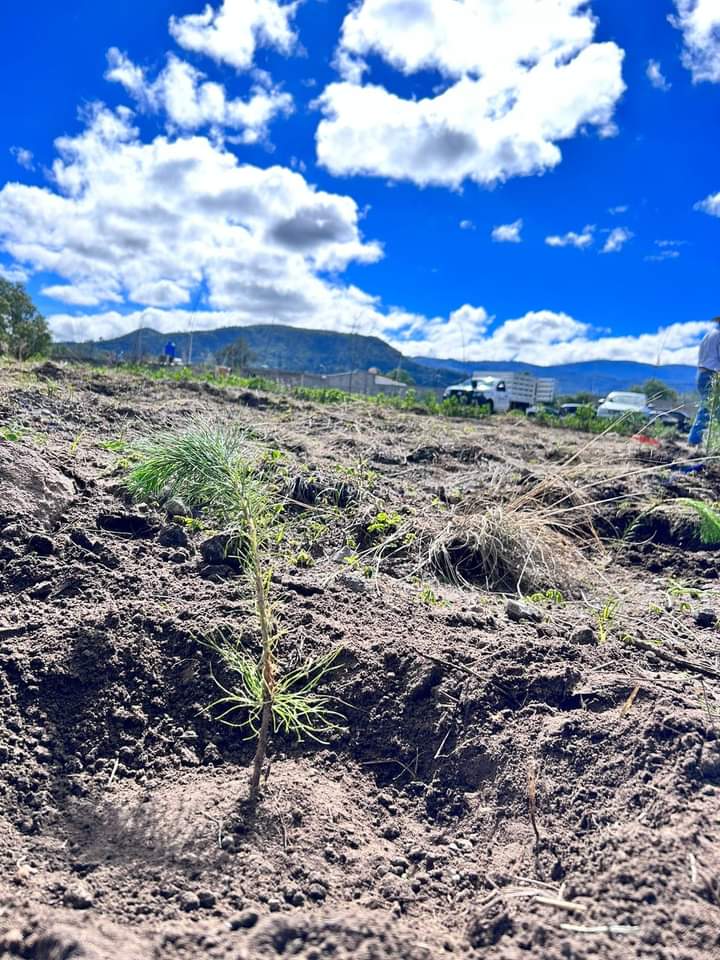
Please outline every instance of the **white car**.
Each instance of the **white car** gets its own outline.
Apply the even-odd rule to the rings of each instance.
[[[631,392],[611,392],[600,404],[597,410],[597,416],[601,418],[613,418],[633,413],[648,417],[654,416],[655,412],[648,402],[647,398],[644,394]]]

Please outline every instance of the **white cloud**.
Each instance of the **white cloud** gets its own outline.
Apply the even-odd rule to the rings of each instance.
[[[470,231],[477,229],[473,221],[468,219],[460,220],[459,226],[461,230],[472,230]]]
[[[94,286],[92,282],[77,285],[69,284],[57,284],[45,286],[41,290],[42,295],[51,299],[73,306],[97,306],[105,302],[123,302],[123,297],[118,294],[116,289],[112,288],[103,290]]]
[[[559,248],[571,246],[580,249],[585,249],[592,245],[594,241],[594,233],[595,227],[592,225],[586,225],[580,234],[574,231],[568,232],[562,235],[550,235],[545,238],[545,243],[549,246]]]
[[[14,146],[9,149],[11,154],[19,165],[25,169],[30,170],[34,170],[34,156],[33,152],[25,148]]]
[[[629,229],[622,227],[618,227],[611,230],[602,249],[602,253],[606,254],[619,252],[627,242],[633,238],[634,234]]]
[[[662,249],[659,253],[648,255],[643,259],[648,262],[662,262],[676,259],[680,257],[680,252],[675,249]]]
[[[523,220],[519,219],[511,223],[494,227],[491,233],[492,240],[495,242],[514,243],[522,243],[521,231],[523,226]]]
[[[273,47],[285,53],[291,52],[297,38],[290,24],[297,7],[297,2],[282,4],[275,0],[224,0],[217,10],[208,4],[202,13],[179,17],[172,16],[169,23],[170,32],[179,46],[196,53],[202,53],[218,62],[224,62],[240,70],[246,70],[251,67],[257,46]]]
[[[625,205],[619,205],[608,209],[608,213],[611,215],[621,215],[625,213],[629,210],[629,206]]]
[[[515,176],[536,174],[555,167],[563,158],[557,142],[574,137],[582,127],[594,126],[605,136],[613,133],[612,115],[624,88],[621,73],[623,52],[615,43],[593,43],[595,22],[584,0],[506,0],[501,4],[477,0],[361,0],[345,18],[336,62],[345,79],[329,85],[317,100],[325,116],[317,130],[318,160],[334,174],[364,173],[427,184],[458,186],[466,179],[488,184]],[[407,76],[428,68],[440,72],[450,85],[437,95],[405,99],[362,78],[369,69],[364,57],[374,53]]]
[[[150,112],[165,112],[170,129],[195,130],[203,127],[228,128],[242,130],[241,142],[252,143],[265,137],[269,123],[279,114],[286,114],[292,110],[292,97],[267,83],[256,83],[248,100],[228,99],[223,85],[205,80],[205,75],[186,62],[172,55],[168,56],[166,66],[153,81],[148,80],[144,69],[136,65],[124,54],[115,47],[108,51],[108,69],[105,75],[106,79],[120,83],[144,110]]]
[[[86,129],[76,137],[61,137],[56,143],[59,155],[52,168],[54,189],[7,183],[0,192],[0,245],[19,265],[55,274],[60,280],[45,287],[44,294],[74,306],[134,302],[149,306],[174,306],[188,302],[190,292],[204,280],[210,308],[233,311],[237,323],[264,320],[342,328],[361,307],[372,318],[373,332],[382,333],[382,317],[366,293],[325,278],[354,262],[371,263],[383,255],[380,245],[363,241],[359,228],[360,211],[351,197],[315,190],[300,173],[276,165],[265,169],[242,163],[221,145],[199,136],[171,139],[160,135],[147,144],[140,140],[127,108],[113,112],[97,104],[89,115]],[[86,335],[94,334],[96,321],[89,316],[84,322]]]
[[[26,283],[29,278],[28,272],[22,268],[16,265],[6,265],[0,264],[0,277],[12,283]]]
[[[720,217],[720,192],[714,195],[711,195],[694,205],[695,210],[706,213],[713,216]]]
[[[655,60],[650,60],[647,65],[646,74],[651,84],[657,89],[664,91],[668,91],[672,86],[663,75],[660,63]]]
[[[720,83],[720,5],[717,0],[675,0],[678,15],[669,17],[671,23],[683,32],[684,46],[682,60],[685,67],[691,71],[693,83],[706,81]]]
[[[592,328],[565,313],[548,310],[530,311],[521,317],[496,324],[484,308],[465,305],[447,318],[428,318],[404,314],[405,325],[390,339],[394,345],[409,355],[484,361],[520,360],[541,365],[568,363],[599,359],[631,360],[653,363],[696,363],[698,342],[713,324],[702,322],[679,323],[656,331],[635,336],[596,336]]]

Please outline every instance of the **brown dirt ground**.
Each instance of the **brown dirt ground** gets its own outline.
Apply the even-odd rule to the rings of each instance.
[[[606,436],[587,448],[588,437],[511,418],[451,421],[357,405],[322,407],[273,395],[143,380],[73,369],[0,369],[0,423],[14,429],[0,449],[0,956],[53,960],[236,958],[416,960],[445,957],[696,960],[720,959],[720,632],[708,612],[720,612],[719,552],[701,548],[695,520],[667,503],[648,515],[647,506],[681,496],[720,498],[718,474],[686,477],[662,466],[683,452],[667,443],[650,462],[634,441]],[[316,654],[341,645],[340,668],[330,683],[346,721],[325,746],[276,738],[258,817],[249,823],[239,811],[254,746],[203,712],[214,697],[210,654],[200,641],[222,628],[253,647],[257,642],[244,581],[203,563],[198,548],[206,533],[170,545],[163,509],[130,504],[122,489],[123,453],[106,445],[182,425],[199,415],[243,425],[282,455],[282,469],[295,497],[316,505],[288,511],[286,537],[275,557],[274,591],[285,648]],[[409,529],[439,529],[462,512],[527,490],[577,453],[571,482],[585,530],[564,531],[552,547],[576,573],[563,602],[523,600],[535,619],[510,620],[505,597],[475,584],[438,582],[420,561],[423,541],[379,559],[372,578],[337,558],[349,535],[367,539],[367,518],[382,510],[399,512]],[[536,781],[537,841],[529,813],[529,782]],[[612,600],[616,605],[601,637],[600,611]],[[329,490],[344,506],[331,512],[321,505]],[[312,567],[293,566],[301,549],[314,556]]]

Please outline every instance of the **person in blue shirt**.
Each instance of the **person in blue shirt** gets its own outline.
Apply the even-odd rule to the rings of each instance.
[[[713,327],[705,336],[700,345],[698,363],[697,388],[700,395],[700,405],[688,438],[689,445],[697,447],[702,443],[703,436],[710,422],[710,401],[714,377],[720,373],[720,316],[713,319]],[[714,411],[716,418],[720,411]]]
[[[176,355],[176,347],[174,341],[168,341],[164,349],[165,359],[166,365],[171,365],[174,363]]]

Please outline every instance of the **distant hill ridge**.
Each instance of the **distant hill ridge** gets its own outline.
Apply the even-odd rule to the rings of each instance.
[[[109,340],[58,344],[62,348],[82,356],[106,353],[121,354],[127,359],[161,355],[167,340],[174,340],[180,357],[187,358],[192,339],[192,358],[194,362],[209,360],[240,337],[245,340],[254,357],[253,366],[321,374],[353,369],[379,368],[383,373],[402,366],[420,387],[444,387],[476,371],[526,371],[538,376],[558,379],[560,393],[571,394],[586,390],[601,394],[630,387],[655,376],[680,392],[690,392],[695,386],[695,367],[683,365],[656,366],[628,361],[600,360],[549,366],[541,366],[515,361],[464,361],[406,356],[378,337],[272,324],[259,324],[205,330],[162,333],[150,328],[143,328]]]

